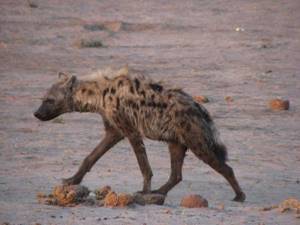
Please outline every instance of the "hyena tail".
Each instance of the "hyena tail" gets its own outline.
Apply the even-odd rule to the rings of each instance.
[[[213,136],[213,140],[212,149],[211,149],[215,154],[217,158],[220,162],[225,163],[227,160],[227,149],[225,145],[222,142],[219,137],[219,134],[214,125],[212,121],[210,124],[210,125],[212,132]]]
[[[222,142],[219,137],[219,134],[211,117],[206,109],[201,105],[195,102],[195,106],[196,106],[200,115],[201,119],[206,121],[206,127],[205,125],[206,131],[202,133],[207,137],[205,138],[208,144],[209,149],[208,150],[213,152],[218,160],[222,163],[225,163],[227,159],[227,151],[226,147]],[[202,125],[199,127],[203,127]]]
[[[220,162],[225,163],[227,160],[227,151],[226,146],[222,143],[216,143],[213,148],[213,152],[214,152],[217,158]]]

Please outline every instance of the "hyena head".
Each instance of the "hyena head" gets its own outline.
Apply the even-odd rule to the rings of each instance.
[[[75,76],[71,76],[60,72],[59,75],[59,81],[56,83],[52,85],[43,99],[41,106],[38,109],[34,114],[35,117],[42,121],[47,121],[52,119],[64,113],[73,111],[73,99],[72,97],[73,91],[77,81]]]

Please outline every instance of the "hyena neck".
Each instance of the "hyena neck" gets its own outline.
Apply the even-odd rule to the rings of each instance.
[[[75,90],[74,89],[73,98],[73,107],[74,111],[79,112],[91,112],[96,113],[94,112],[101,113],[103,110],[103,102],[102,95],[104,88],[105,90],[105,85],[104,87],[98,84],[98,82],[94,81],[79,81]]]

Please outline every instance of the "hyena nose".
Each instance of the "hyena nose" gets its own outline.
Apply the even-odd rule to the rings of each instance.
[[[34,111],[34,115],[36,118],[40,118],[40,115],[38,111],[36,111],[35,113]]]

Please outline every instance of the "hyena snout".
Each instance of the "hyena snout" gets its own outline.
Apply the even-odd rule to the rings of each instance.
[[[63,112],[63,110],[55,106],[56,105],[50,102],[43,102],[42,104],[34,114],[35,117],[42,121],[47,121],[53,119],[58,116],[62,114]]]

